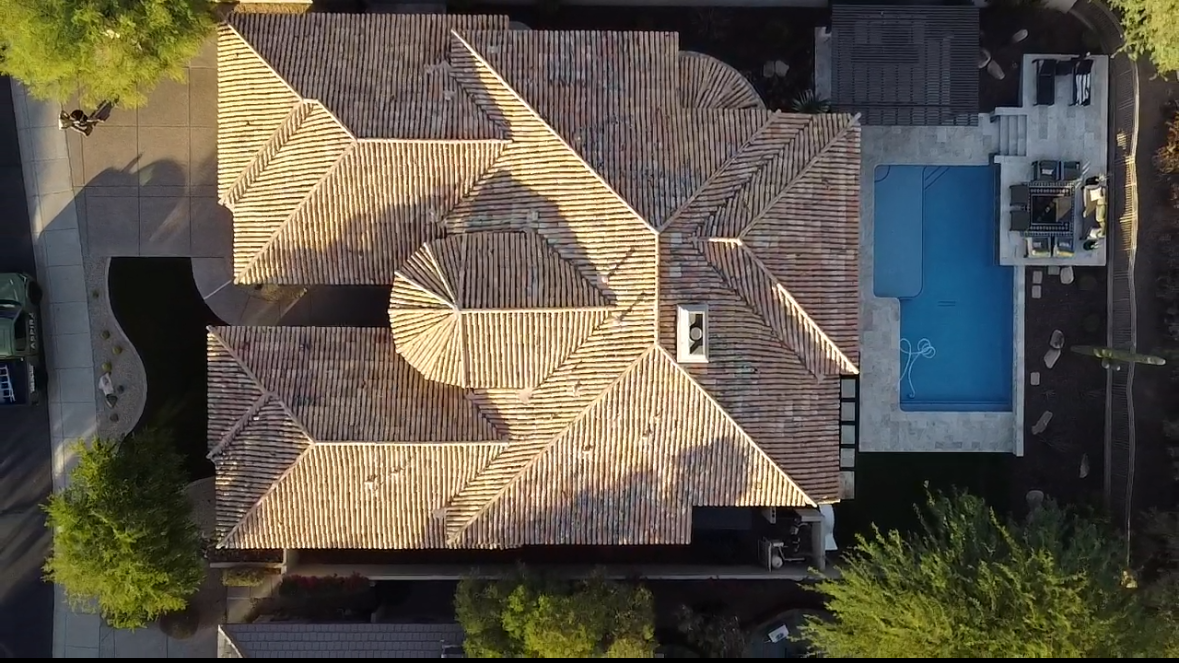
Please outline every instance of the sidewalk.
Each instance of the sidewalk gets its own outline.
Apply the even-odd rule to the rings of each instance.
[[[97,429],[97,414],[92,385],[94,371],[78,221],[64,134],[58,127],[59,106],[29,99],[22,86],[13,82],[13,95],[39,280],[44,286],[43,310],[45,339],[49,369],[49,410],[55,491],[62,489],[71,461],[66,451],[66,440],[90,438]],[[100,653],[100,620],[96,615],[78,614],[69,609],[60,588],[55,587],[54,657],[98,657]]]
[[[55,491],[64,488],[73,461],[66,449],[70,441],[91,438],[109,426],[100,426],[97,398],[97,374],[92,318],[110,314],[91,305],[86,275],[112,255],[193,255],[190,244],[154,246],[171,228],[181,221],[184,240],[189,240],[190,181],[169,181],[140,196],[137,162],[145,156],[138,132],[138,114],[131,110],[132,126],[100,128],[90,140],[105,130],[109,134],[95,143],[84,161],[72,137],[57,126],[61,106],[31,99],[20,84],[13,83],[14,103],[38,277],[45,291],[42,305],[49,377],[49,410]],[[55,586],[53,657],[154,658],[204,658],[216,656],[215,629],[181,642],[167,637],[154,626],[133,631],[109,628],[97,615],[73,612],[65,602],[63,592]],[[86,192],[114,171],[130,177],[109,182],[102,200],[91,200]],[[127,246],[111,246],[114,235],[131,223]],[[102,142],[121,141],[123,152],[115,155],[99,148]],[[215,144],[215,129],[210,128],[198,143],[211,149]],[[153,232],[142,232],[139,208],[146,210],[142,224],[156,224]],[[161,158],[143,165],[155,165],[156,174],[174,175],[176,171],[161,171]],[[181,149],[187,166],[189,152],[187,129]],[[192,203],[210,209],[209,194]],[[157,136],[143,136],[144,144],[159,143]],[[199,236],[213,235],[212,229],[199,228]],[[97,247],[87,242],[88,228],[94,237]],[[213,154],[200,155],[213,163]],[[202,84],[209,84],[210,76],[203,77]],[[141,235],[149,239],[140,247]],[[114,162],[127,155],[129,161]]]

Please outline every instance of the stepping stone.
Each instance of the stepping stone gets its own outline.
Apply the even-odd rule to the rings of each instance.
[[[1060,274],[1060,266],[1048,266],[1047,271],[1048,275],[1052,276]]]
[[[1058,330],[1054,330],[1051,335],[1049,343],[1050,348],[1059,350],[1063,348],[1064,342],[1064,335],[1062,331]]]
[[[1041,298],[1042,291],[1042,287],[1039,285],[1033,285],[1031,291],[1031,295],[1033,299],[1037,299]]]
[[[1060,349],[1055,348],[1051,348],[1044,354],[1044,361],[1047,368],[1052,369],[1062,354]]]
[[[1079,478],[1084,479],[1089,475],[1090,471],[1090,467],[1089,458],[1087,454],[1083,454],[1081,459],[1079,471]]]
[[[1060,277],[1061,283],[1065,285],[1069,285],[1073,283],[1075,278],[1074,275],[1074,271],[1072,266],[1064,266],[1061,270]]]
[[[1044,411],[1032,428],[1032,432],[1033,436],[1042,434],[1046,429],[1054,414],[1050,411]]]
[[[1036,372],[1031,372],[1030,377],[1030,384],[1033,386],[1039,386],[1041,381],[1041,377],[1039,371],[1034,371]]]
[[[1032,284],[1041,284],[1043,281],[1043,272],[1039,270],[1033,270],[1032,275]]]

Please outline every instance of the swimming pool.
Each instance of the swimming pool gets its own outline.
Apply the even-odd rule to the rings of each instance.
[[[995,175],[990,166],[879,166],[875,173],[874,295],[900,300],[900,409],[907,411],[1010,411],[1012,406],[1013,316],[1013,268],[998,265]]]

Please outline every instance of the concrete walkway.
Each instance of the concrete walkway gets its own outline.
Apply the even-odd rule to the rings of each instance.
[[[49,372],[49,410],[55,491],[65,487],[73,461],[67,449],[70,441],[90,439],[101,430],[96,399],[97,373],[91,319],[86,278],[86,263],[121,255],[216,256],[220,247],[202,247],[202,239],[217,237],[219,228],[190,226],[191,209],[208,210],[197,218],[228,227],[229,219],[218,214],[210,180],[191,178],[184,167],[171,167],[173,154],[151,155],[152,149],[175,149],[187,167],[194,151],[207,168],[215,169],[215,116],[197,119],[203,126],[189,132],[188,83],[175,84],[160,91],[167,107],[125,112],[97,130],[85,156],[75,134],[64,133],[57,124],[61,106],[31,99],[21,85],[13,83],[13,95],[38,276],[44,291],[43,310]],[[153,627],[132,631],[111,629],[96,615],[76,612],[69,607],[60,588],[55,588],[54,657],[215,657],[215,629],[205,629],[186,641],[172,640]],[[192,79],[215,102],[215,75],[211,56],[205,56],[210,66]],[[178,114],[183,118],[183,127],[159,126]],[[140,119],[153,122],[157,125],[139,131]]]
[[[22,86],[13,82],[13,95],[39,280],[44,286],[43,312],[49,371],[49,403],[54,485],[56,491],[64,487],[72,460],[66,450],[66,441],[91,438],[97,427],[97,412],[94,398],[93,365],[77,211],[74,204],[65,136],[57,125],[60,106],[29,99]],[[100,619],[95,615],[77,613],[69,609],[60,588],[55,586],[54,657],[98,657],[100,652]]]

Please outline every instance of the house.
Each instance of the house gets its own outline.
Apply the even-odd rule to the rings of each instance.
[[[506,17],[237,13],[219,35],[219,194],[234,216],[233,269],[237,284],[390,285],[389,328],[214,327],[208,334],[209,446],[216,469],[219,546],[231,549],[408,549],[689,543],[694,506],[813,508],[840,500],[841,393],[859,370],[859,128],[855,116],[769,113],[741,74],[706,55],[680,52],[675,33],[544,32],[510,29]]]

